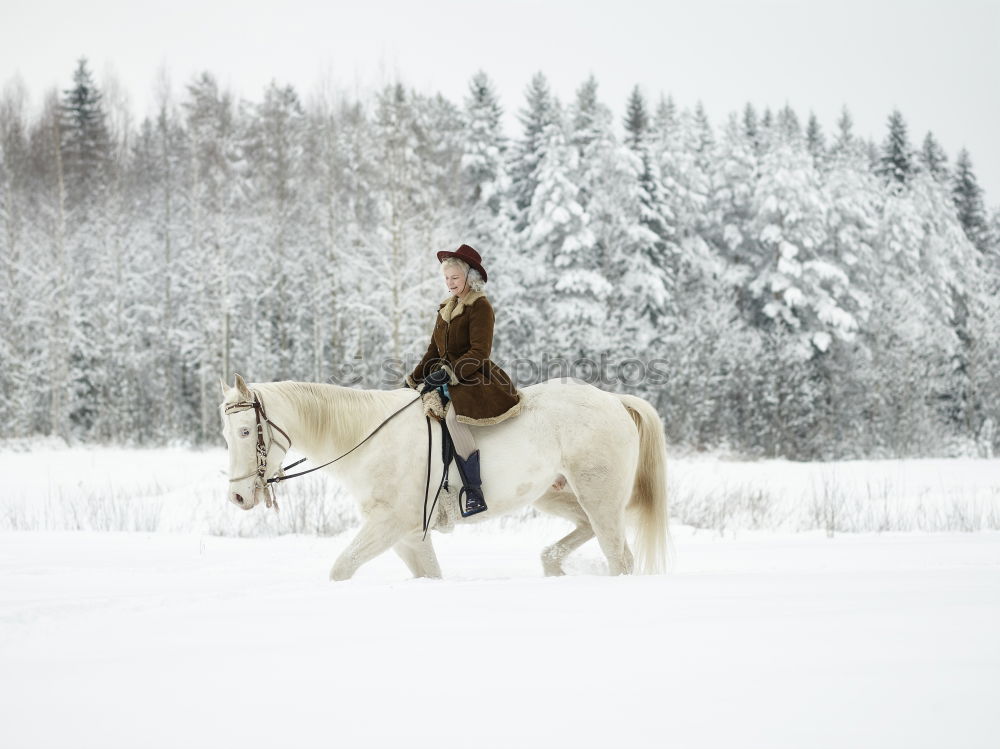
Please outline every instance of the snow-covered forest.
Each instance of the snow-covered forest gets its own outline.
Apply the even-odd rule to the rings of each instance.
[[[605,103],[594,78],[583,81],[572,101],[558,101],[541,72],[527,84],[522,102],[501,102],[486,72],[475,73],[461,103],[399,84],[359,98],[271,84],[257,101],[238,100],[207,72],[186,83],[178,95],[161,85],[157,116],[136,122],[114,86],[98,86],[82,59],[65,90],[48,92],[37,108],[23,86],[11,81],[0,99],[0,412],[7,436],[144,444],[218,439],[219,378],[310,380],[363,387],[396,387],[426,345],[436,304],[446,295],[433,253],[468,241],[483,254],[498,320],[493,357],[523,385],[568,373],[608,389],[639,393],[657,405],[674,446],[726,449],[749,456],[825,458],[993,453],[1000,445],[1000,209],[988,210],[967,151],[950,156],[932,134],[909,134],[903,113],[894,110],[878,143],[855,135],[848,103],[835,124],[750,104],[713,123],[702,107],[636,89],[626,102]],[[517,110],[521,130],[504,132],[503,111]]]

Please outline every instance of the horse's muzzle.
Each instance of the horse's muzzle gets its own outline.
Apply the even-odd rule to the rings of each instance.
[[[230,500],[241,509],[246,510],[252,509],[256,504],[254,501],[255,497],[252,493],[248,498],[239,493],[230,493]]]

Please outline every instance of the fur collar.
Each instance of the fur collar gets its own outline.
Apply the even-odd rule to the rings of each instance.
[[[465,308],[470,306],[475,303],[478,299],[486,297],[484,292],[470,291],[464,300],[460,300],[458,297],[450,295],[448,299],[444,300],[439,308],[439,314],[445,322],[449,322],[463,312]]]

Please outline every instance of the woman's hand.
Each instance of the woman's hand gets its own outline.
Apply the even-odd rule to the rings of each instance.
[[[448,383],[450,379],[448,372],[442,368],[429,373],[425,378],[423,392]]]

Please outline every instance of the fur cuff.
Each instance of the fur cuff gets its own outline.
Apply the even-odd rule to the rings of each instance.
[[[454,372],[452,368],[446,363],[442,363],[441,367],[445,370],[449,377],[449,385],[456,385],[460,383]]]
[[[423,395],[423,402],[424,412],[426,416],[439,420],[445,419],[445,407],[443,403],[438,389],[435,388]]]
[[[409,373],[405,378],[405,382],[406,386],[415,390],[419,388],[413,377]]]

